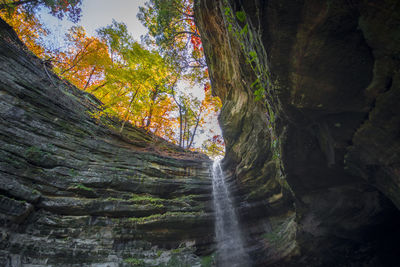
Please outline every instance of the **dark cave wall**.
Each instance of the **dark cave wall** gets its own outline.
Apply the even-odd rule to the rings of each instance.
[[[400,117],[399,100],[400,5],[394,1],[220,1],[198,0],[196,4],[196,18],[200,29],[214,92],[224,102],[220,117],[227,150],[224,164],[236,195],[243,226],[247,229],[248,249],[255,259],[255,265],[274,264],[281,266],[397,266],[395,255],[400,252],[395,243],[398,236],[400,183],[399,164]],[[264,79],[265,98],[256,101],[254,80]],[[245,12],[245,20],[241,20],[237,12]]]

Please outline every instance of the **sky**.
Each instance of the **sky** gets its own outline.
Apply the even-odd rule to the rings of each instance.
[[[143,26],[136,16],[139,10],[139,6],[144,6],[145,0],[83,0],[81,8],[82,10],[81,15],[81,19],[77,24],[84,27],[87,33],[92,36],[96,35],[96,30],[111,24],[113,19],[119,22],[124,22],[127,26],[130,33],[131,33],[135,40],[140,42],[141,35],[145,35],[147,33],[147,29]],[[56,47],[61,48],[63,47],[63,39],[68,29],[75,24],[65,19],[60,20],[48,14],[48,10],[43,9],[39,14],[39,16],[51,33],[50,38],[48,38],[53,43],[49,45]]]
[[[140,36],[146,34],[147,30],[136,17],[139,10],[139,6],[144,6],[145,0],[83,0],[82,9],[82,16],[80,24],[84,27],[89,34],[94,35],[97,28],[103,27],[112,23],[112,18],[127,25],[128,29],[135,39],[135,40],[140,41]]]
[[[127,26],[130,33],[136,41],[140,42],[141,36],[146,34],[147,30],[136,17],[139,10],[139,6],[144,6],[146,0],[82,0],[81,13],[81,19],[77,24],[83,26],[89,35],[96,36],[96,30],[111,24],[113,19],[119,22],[124,22]],[[49,38],[45,38],[48,40],[48,45],[53,48],[65,48],[64,41],[63,42],[65,34],[74,24],[66,19],[60,20],[50,15],[47,10],[42,10],[39,14],[39,16],[42,21],[51,32]],[[198,145],[200,144],[209,137],[213,135],[221,134],[221,130],[215,117],[213,120],[208,122],[205,128],[205,133],[196,135],[195,141]],[[190,85],[182,83],[178,89],[185,91],[192,91],[193,94],[201,99],[204,98],[204,93],[202,85],[192,88]],[[213,134],[209,133],[210,129],[214,132]]]

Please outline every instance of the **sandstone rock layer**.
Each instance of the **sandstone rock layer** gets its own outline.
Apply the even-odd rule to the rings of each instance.
[[[212,253],[213,235],[213,221],[211,207],[211,195],[210,160],[202,155],[185,151],[145,131],[128,126],[119,134],[121,123],[106,117],[95,118],[101,103],[88,93],[80,91],[54,75],[44,63],[26,51],[9,26],[1,22],[0,36],[0,266],[176,266],[183,265],[200,266],[201,258],[197,255],[206,255]]]

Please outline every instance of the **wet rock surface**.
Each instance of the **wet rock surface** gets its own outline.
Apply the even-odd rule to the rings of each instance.
[[[212,253],[214,238],[211,195],[210,159],[202,155],[185,151],[143,130],[127,126],[119,133],[121,122],[103,116],[99,119],[94,116],[99,109],[101,103],[89,94],[78,90],[55,76],[45,64],[25,50],[9,26],[0,22],[0,193],[0,266],[201,266],[202,256]]]
[[[223,106],[220,118],[227,151],[224,166],[239,208],[242,224],[247,232],[247,250],[257,266],[397,266],[400,215],[399,211],[400,115],[400,88],[399,84],[400,54],[400,5],[395,1],[225,1],[197,0],[195,14],[201,34],[214,91],[222,100]],[[265,91],[264,98],[257,97],[260,86]]]

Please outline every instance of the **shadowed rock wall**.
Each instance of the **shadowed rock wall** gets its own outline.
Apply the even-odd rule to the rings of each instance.
[[[400,165],[400,88],[399,84],[400,54],[400,4],[396,1],[283,1],[197,0],[195,14],[201,34],[214,92],[223,102],[220,120],[226,144],[225,170],[230,176],[231,186],[235,190],[243,227],[247,230],[248,251],[257,266],[397,266],[399,230]]]
[[[185,151],[157,137],[128,125],[121,134],[118,130],[122,123],[105,117],[96,120],[93,116],[99,109],[99,101],[92,96],[73,87],[55,76],[45,64],[27,52],[9,26],[1,21],[0,26],[0,234],[0,266],[180,266],[200,266],[200,255],[211,254],[214,235],[211,202],[210,160],[202,155]]]

